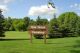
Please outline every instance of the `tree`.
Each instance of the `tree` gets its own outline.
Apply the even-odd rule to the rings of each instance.
[[[24,17],[24,18],[25,30],[28,30],[28,27],[30,22],[30,18],[28,17]]]
[[[54,18],[50,20],[49,25],[49,35],[48,33],[49,38],[60,37],[58,34],[59,34],[58,30],[59,26],[57,19],[58,18]]]
[[[24,29],[25,25],[23,21],[20,21],[16,26],[17,30],[20,31],[25,31],[25,27]]]
[[[9,18],[6,18],[4,23],[5,27],[5,30],[8,31],[12,31],[13,30],[12,27],[12,21],[11,17],[7,17]]]
[[[29,23],[29,25],[36,25],[36,20],[35,22],[32,18]]]
[[[12,24],[16,32],[17,30],[18,32],[17,25],[19,22],[19,20],[18,19],[14,19]]]
[[[39,16],[38,16],[36,20],[36,25],[42,25],[42,23],[40,19],[42,18]]]
[[[3,26],[4,20],[4,16],[2,15],[2,11],[0,9],[0,37],[4,37],[5,36],[4,33],[5,33],[4,28],[4,24]]]
[[[77,21],[76,28],[76,34],[79,35],[80,35],[80,18],[79,16]]]
[[[41,17],[39,15],[36,20],[36,25],[42,25],[40,26],[48,25],[48,20],[46,19],[41,19]],[[34,37],[39,39],[43,38],[43,35],[34,35]]]
[[[25,31],[25,24],[23,19],[15,19],[13,22],[13,26],[16,31]]]
[[[41,17],[39,15],[36,20],[36,25],[48,25],[48,20],[46,19],[41,19]]]
[[[59,29],[63,36],[68,36],[68,33],[75,33],[76,29],[76,26],[78,18],[77,14],[73,12],[66,12],[62,14],[58,17],[59,25]]]

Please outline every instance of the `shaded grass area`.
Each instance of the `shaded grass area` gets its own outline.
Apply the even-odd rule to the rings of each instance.
[[[27,31],[23,32],[15,31],[9,31],[4,34],[6,34],[6,38],[18,38],[16,39],[21,38],[29,38],[29,33]]]
[[[80,37],[74,37],[66,38],[52,39],[47,39],[47,44],[44,44],[44,40],[42,39],[34,39],[33,37],[33,43],[31,44],[29,39],[29,35],[28,32],[17,32],[19,31],[15,32],[11,31],[10,32],[6,32],[6,37],[2,40],[0,42],[0,53],[80,53]]]
[[[80,53],[80,40],[77,40],[76,43],[77,44],[72,47],[75,48],[71,50],[71,53]]]

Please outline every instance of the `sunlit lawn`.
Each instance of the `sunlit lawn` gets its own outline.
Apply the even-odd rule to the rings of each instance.
[[[33,44],[30,43],[29,36],[28,32],[21,32],[15,31],[17,32],[9,31],[11,32],[6,32],[6,35],[5,40],[1,40],[0,43],[0,53],[80,53],[80,37],[75,37],[63,38],[51,39],[47,39],[47,44],[44,44],[44,40],[42,39],[34,39],[33,37]]]

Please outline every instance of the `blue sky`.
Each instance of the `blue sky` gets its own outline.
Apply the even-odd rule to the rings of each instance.
[[[35,8],[38,7],[38,8],[42,6],[47,5],[47,2],[48,0],[13,0],[13,1],[10,1],[10,0],[0,0],[0,5],[7,6],[5,8],[9,9],[4,14],[7,18],[8,16],[15,17],[15,18],[22,18],[26,16],[28,16],[32,18],[34,18],[37,17],[38,15],[35,16],[35,15],[28,15],[29,14],[29,12],[32,7],[35,7]],[[67,11],[73,11],[76,12],[78,15],[80,15],[80,0],[52,0],[53,1],[57,9],[57,13],[56,14],[57,14],[57,17],[60,14],[64,12],[67,12]],[[46,16],[42,15],[43,17],[46,17]],[[7,1],[6,3],[5,1]],[[8,1],[9,1],[9,2]],[[40,12],[39,13],[40,13]]]

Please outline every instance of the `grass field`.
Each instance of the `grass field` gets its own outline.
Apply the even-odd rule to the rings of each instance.
[[[44,43],[43,39],[34,39],[33,37],[33,44],[30,43],[29,36],[28,32],[6,32],[6,35],[5,40],[1,40],[0,43],[0,53],[80,53],[80,37],[76,37],[64,38],[50,39],[47,39],[47,44],[44,44]]]

